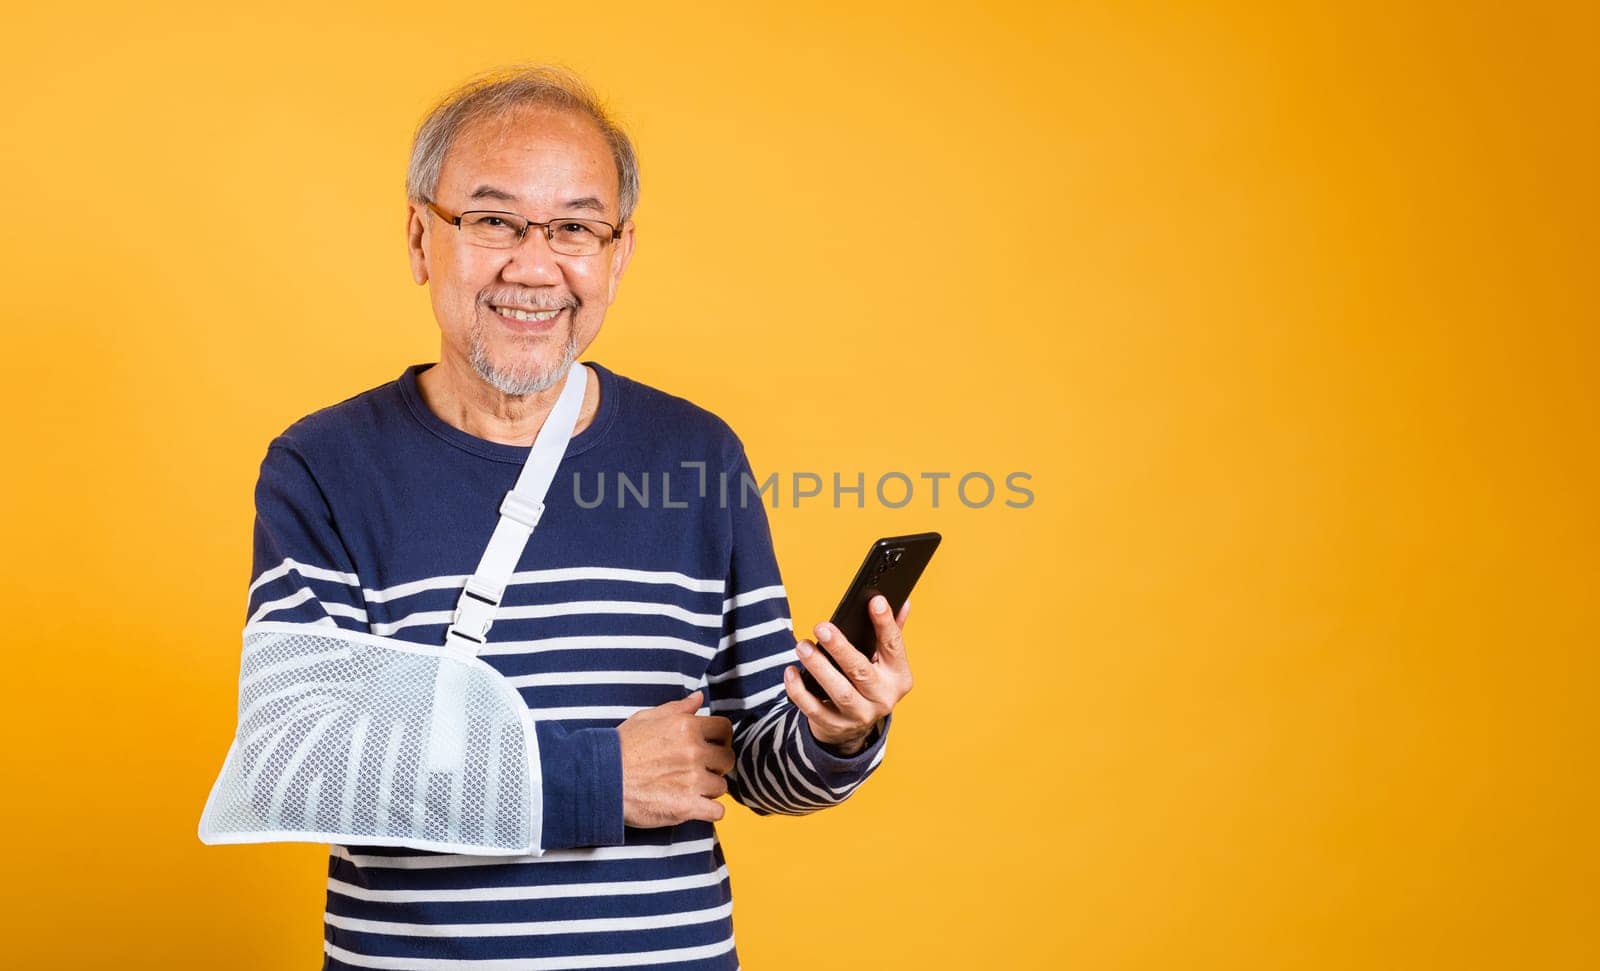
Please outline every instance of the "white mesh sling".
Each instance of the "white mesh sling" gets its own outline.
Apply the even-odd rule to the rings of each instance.
[[[508,581],[543,511],[543,501],[571,437],[586,391],[587,369],[575,362],[515,484],[500,506],[500,519],[473,575],[467,580],[441,647],[429,647],[321,624],[262,622],[247,623],[243,635],[236,734],[201,815],[199,837],[207,844],[301,841],[408,847],[445,852],[504,855],[543,854],[541,779],[534,718],[515,689],[478,656]]]

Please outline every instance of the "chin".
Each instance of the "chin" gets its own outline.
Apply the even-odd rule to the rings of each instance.
[[[573,360],[577,355],[569,334],[540,336],[537,340],[513,341],[509,347],[502,345],[487,355],[469,354],[469,359],[478,375],[502,393],[519,396],[535,393],[554,387],[565,372],[562,368],[571,362],[566,359],[565,348],[573,348]]]

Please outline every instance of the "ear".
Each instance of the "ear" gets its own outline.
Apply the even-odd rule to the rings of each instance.
[[[608,297],[608,304],[614,301],[621,278],[630,261],[635,243],[635,224],[631,219],[622,226],[622,235],[615,242],[611,256],[611,267]]]
[[[414,202],[407,205],[407,224],[406,231],[408,251],[413,279],[419,285],[426,284],[429,278],[427,267],[427,245],[430,239],[427,232],[428,210]]]

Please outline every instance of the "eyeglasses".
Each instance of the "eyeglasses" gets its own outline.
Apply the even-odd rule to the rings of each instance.
[[[429,200],[425,205],[442,219],[457,227],[468,242],[485,248],[504,249],[513,248],[520,244],[531,226],[543,231],[552,250],[560,254],[574,256],[590,256],[598,254],[606,244],[622,236],[619,228],[603,221],[562,217],[544,222],[536,222],[514,213],[499,211],[467,211],[453,217]]]

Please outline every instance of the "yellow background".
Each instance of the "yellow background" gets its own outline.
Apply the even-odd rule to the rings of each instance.
[[[529,4],[32,5],[4,15],[3,312],[5,663],[0,964],[69,968],[307,968],[319,962],[325,854],[318,846],[201,847],[194,826],[231,734],[256,469],[268,439],[294,419],[437,357],[436,325],[404,262],[402,188],[410,131],[433,98],[477,70],[521,59],[565,62],[606,93],[636,137],[644,164],[638,252],[590,359],[702,403],[732,422],[761,472],[1030,472],[1033,506],[840,508],[819,501],[770,513],[797,624],[823,618],[873,535],[938,528],[946,542],[916,598],[908,639],[916,678],[879,773],[843,807],[805,819],[759,818],[735,806],[724,826],[746,968],[1575,968],[1600,963],[1595,742],[1597,579],[1596,19],[1591,6],[1467,4],[853,4],[811,7]]]

